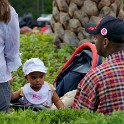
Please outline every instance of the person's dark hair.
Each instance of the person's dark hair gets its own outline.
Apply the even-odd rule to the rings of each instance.
[[[0,21],[7,23],[9,22],[10,18],[10,6],[8,5],[10,5],[8,1],[9,0],[0,0]]]

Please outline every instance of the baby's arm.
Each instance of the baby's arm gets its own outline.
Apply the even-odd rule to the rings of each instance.
[[[23,88],[20,89],[17,91],[11,93],[11,100],[17,100],[21,97],[22,89]]]
[[[58,109],[63,108],[65,108],[65,105],[63,103],[60,99],[57,93],[55,92],[57,91],[54,91],[52,99],[53,102]]]

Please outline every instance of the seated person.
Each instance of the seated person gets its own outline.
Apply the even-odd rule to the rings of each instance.
[[[47,71],[47,68],[45,67],[43,62],[38,58],[31,58],[24,63],[23,70],[25,77],[28,82],[28,83],[23,86],[25,87],[23,87],[17,91],[16,92],[12,92],[12,100],[18,100],[20,97],[22,100],[24,105],[27,106],[32,106],[41,108],[46,109],[50,109],[53,103],[54,103],[57,108],[57,109],[64,108],[66,108],[65,107],[62,101],[61,101],[54,88],[51,84],[49,84],[46,82],[44,82],[44,77]]]
[[[83,108],[88,108],[86,109],[92,112],[98,112],[104,114],[110,114],[114,111],[124,111],[124,22],[122,19],[116,18],[112,16],[106,16],[102,18],[95,24],[93,24],[89,23],[85,25],[85,31],[90,34],[95,36],[94,37],[95,45],[96,45],[97,53],[105,58],[103,63],[95,68],[89,71],[78,85],[77,92],[75,96],[74,102],[72,107],[79,110]]]

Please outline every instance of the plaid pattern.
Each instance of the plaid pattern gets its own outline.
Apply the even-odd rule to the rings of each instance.
[[[78,89],[74,100],[73,107],[75,109],[80,109],[84,107],[89,109],[90,111],[94,112],[96,111],[105,114],[109,114],[114,111],[121,110],[123,110],[124,112],[124,51],[120,51],[122,52],[117,52],[105,59],[104,63],[94,69],[90,70],[78,85]]]

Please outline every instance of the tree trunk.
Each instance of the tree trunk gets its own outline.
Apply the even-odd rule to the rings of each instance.
[[[124,19],[123,4],[122,0],[53,0],[53,9],[51,23],[51,31],[52,33],[55,37],[55,42],[65,42],[70,44],[74,46],[78,46],[83,43],[89,41],[93,42],[92,41],[92,37],[84,31],[84,24],[89,22],[93,23],[97,22],[100,18],[106,15],[110,15]]]

